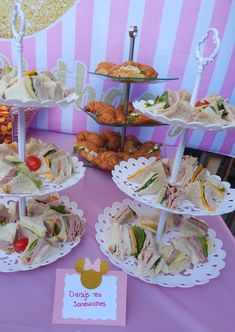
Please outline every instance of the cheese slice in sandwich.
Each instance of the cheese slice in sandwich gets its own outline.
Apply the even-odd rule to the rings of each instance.
[[[54,210],[53,209],[49,209],[43,216],[44,221],[44,225],[45,225],[47,229],[47,233],[46,234],[48,238],[51,238],[55,236],[59,241],[63,242],[68,240],[68,239],[64,217],[64,214],[63,216],[58,213]],[[53,206],[53,208],[59,207],[60,209],[60,206]],[[73,234],[77,233],[74,230]]]
[[[19,225],[21,229],[22,228],[23,228],[29,231],[38,237],[44,238],[46,235],[47,229],[44,224],[44,220],[42,215],[38,215],[40,216],[35,216],[31,217],[25,216],[20,217]]]
[[[201,165],[197,166],[195,171],[192,177],[192,182],[198,181],[202,181],[206,179],[207,175],[207,170],[203,168],[204,167],[200,164]]]
[[[4,192],[10,194],[30,193],[38,193],[40,192],[38,188],[33,181],[31,181],[28,177],[21,173],[15,177],[10,181],[2,187]]]
[[[166,186],[166,174],[163,166],[161,162],[158,162],[154,170],[154,173],[151,171],[150,175],[145,182],[141,184],[141,187],[136,190],[137,193],[144,194],[144,195],[149,194],[154,194],[159,192],[160,190],[161,192],[160,196],[158,199],[159,201],[162,195],[163,197],[163,191],[162,191]]]
[[[154,174],[158,171],[159,171],[160,165],[160,163],[164,171],[164,169],[161,161],[153,161],[152,163],[138,170],[134,173],[128,176],[127,179],[129,181],[137,183],[142,184],[147,180]]]
[[[208,199],[208,195],[205,195],[205,188],[202,182],[198,181],[195,182],[190,184],[189,184],[186,189],[186,199],[190,200],[195,206],[203,210],[212,211],[214,211],[216,208],[214,204],[212,205],[211,206],[212,201],[208,202],[207,197]]]
[[[18,224],[11,222],[4,225],[0,226],[0,241],[5,241],[9,243],[9,244],[13,244],[16,236],[17,229],[17,225]]]
[[[227,190],[223,183],[216,178],[216,177],[212,175],[208,177],[207,178],[204,182],[204,185],[207,186],[212,187],[214,192],[215,198],[216,199],[220,200],[224,198],[224,197],[227,192]]]
[[[158,223],[159,219],[158,221],[156,218],[144,217],[144,216],[140,218],[140,227],[144,229],[153,233],[154,234],[156,234],[157,229],[158,225]]]

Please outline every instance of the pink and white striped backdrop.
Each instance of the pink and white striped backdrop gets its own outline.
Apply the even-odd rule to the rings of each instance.
[[[161,77],[178,76],[179,80],[157,85],[138,85],[131,87],[131,99],[139,98],[147,94],[161,94],[165,88],[192,90],[196,71],[195,46],[199,38],[211,27],[217,28],[222,41],[219,55],[216,60],[206,68],[199,90],[199,98],[211,93],[221,94],[225,98],[229,98],[231,103],[235,105],[235,37],[235,0],[229,0],[80,0],[75,3],[64,15],[61,19],[47,29],[25,38],[24,45],[24,57],[29,68],[45,69],[54,70],[65,82],[69,86],[75,86],[81,97],[76,105],[64,110],[55,109],[51,110],[40,110],[32,125],[37,128],[73,133],[86,129],[97,131],[103,130],[78,108],[91,99],[112,101],[116,103],[120,101],[123,89],[121,84],[101,80],[91,75],[87,74],[86,70],[91,71],[95,69],[98,62],[105,60],[120,63],[127,59],[129,46],[128,27],[137,24],[139,32],[136,42],[134,58],[138,61],[154,66]],[[197,130],[189,133],[188,146],[235,156],[235,131],[211,133]],[[177,144],[179,136],[172,135],[168,125],[163,127],[130,129],[129,132],[137,134],[142,140],[151,139],[173,145]],[[0,52],[8,58],[10,62],[16,62],[13,41],[0,40]],[[210,53],[212,46],[210,42],[205,50],[206,54]]]

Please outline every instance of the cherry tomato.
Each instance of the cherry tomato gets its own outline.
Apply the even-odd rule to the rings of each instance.
[[[210,103],[206,100],[201,100],[196,102],[195,107],[205,106],[209,104]]]
[[[34,171],[38,169],[41,165],[41,161],[40,160],[37,156],[33,155],[31,155],[27,157],[26,160],[26,164],[29,169],[29,170]]]
[[[24,251],[28,244],[28,238],[22,238],[18,240],[14,243],[14,247],[15,251],[19,253]]]

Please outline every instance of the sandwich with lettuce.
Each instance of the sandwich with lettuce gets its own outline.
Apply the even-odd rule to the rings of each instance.
[[[147,101],[144,106],[145,109],[151,112],[156,115],[163,115],[169,118],[173,118],[182,119],[189,121],[191,118],[192,114],[192,110],[190,105],[188,101],[184,98],[184,94],[174,91],[167,90],[160,96],[156,96],[155,100]]]
[[[160,161],[156,161],[145,167],[128,176],[127,180],[140,184],[139,188],[137,190],[136,188],[136,193],[144,195],[155,194],[156,194],[156,201],[160,203],[161,203],[165,195],[167,182],[166,184],[166,182],[167,178],[164,166],[162,162]]]
[[[193,265],[196,265],[200,263],[204,263],[207,262],[208,258],[209,252],[211,249],[211,243],[208,236],[206,235],[202,235],[204,236],[192,236],[180,238],[176,239],[172,241],[175,248],[189,258]]]
[[[215,211],[219,206],[221,202],[225,196],[227,192],[225,185],[214,176],[212,175],[208,177],[203,181],[197,181],[189,184],[186,188],[186,198],[192,202],[195,206],[203,210],[210,211]]]
[[[29,72],[25,72],[23,78],[20,80],[18,80],[16,75],[12,77],[13,74],[2,77],[0,81],[0,93],[2,98],[9,99],[18,99],[24,102],[31,100],[43,101],[48,100],[52,100],[56,102],[62,100],[70,95],[73,91],[72,89],[68,89],[64,87],[63,83],[54,76],[54,74],[48,71],[44,71],[38,74],[36,71],[33,70]]]
[[[31,236],[29,239],[28,244],[26,248],[22,254],[21,253],[20,259],[24,265],[29,265],[33,263],[36,264],[41,262],[51,257],[52,257],[60,252],[60,249],[54,245],[53,245],[45,238],[39,238],[35,236]]]
[[[193,109],[193,120],[196,121],[203,123],[207,125],[214,124],[224,125],[228,125],[229,124],[235,120],[235,107],[229,104],[227,100],[218,95],[212,95],[204,98],[196,103],[194,108]]]

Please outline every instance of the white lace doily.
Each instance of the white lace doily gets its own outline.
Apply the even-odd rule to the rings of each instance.
[[[225,251],[221,249],[223,244],[221,240],[217,239],[215,231],[210,228],[208,232],[212,245],[212,249],[208,257],[208,262],[196,265],[191,269],[185,270],[182,274],[172,275],[168,275],[160,274],[153,279],[140,277],[136,272],[137,260],[133,257],[129,257],[122,261],[116,258],[107,250],[105,242],[105,232],[110,226],[110,218],[116,214],[123,206],[129,205],[140,216],[152,216],[156,215],[155,210],[141,203],[126,199],[122,203],[116,202],[110,207],[105,208],[104,212],[98,216],[98,222],[95,226],[96,230],[96,239],[100,246],[101,251],[107,256],[112,263],[132,276],[140,279],[146,282],[156,284],[167,287],[191,287],[208,283],[210,280],[219,276],[221,270],[225,265],[224,259],[226,255]],[[172,236],[176,236],[176,231],[163,236],[163,241],[167,242]]]
[[[50,264],[54,262],[60,258],[68,254],[73,248],[79,244],[80,239],[73,242],[63,242],[59,243],[60,248],[60,252],[53,256],[39,263],[32,264],[27,266],[23,265],[19,258],[21,256],[16,251],[11,254],[7,254],[3,251],[0,250],[0,272],[11,272],[26,271],[38,268],[42,266]],[[67,196],[61,196],[60,199],[65,205],[69,209],[75,214],[79,216],[79,218],[86,222],[86,220],[83,215],[83,210],[79,209],[76,202],[71,202]],[[4,203],[6,206],[9,199],[5,198],[0,198],[0,203]]]
[[[121,163],[115,166],[115,168],[112,172],[113,180],[119,188],[121,190],[129,196],[139,201],[155,208],[165,210],[169,212],[174,213],[185,215],[203,216],[204,215],[221,215],[233,211],[235,207],[235,189],[231,189],[229,182],[223,182],[228,191],[224,198],[221,202],[219,208],[214,211],[205,211],[195,207],[193,203],[185,199],[177,209],[170,209],[166,207],[166,205],[156,203],[156,195],[142,195],[134,191],[138,189],[139,185],[133,182],[128,181],[127,177],[132,174],[136,171],[151,163],[154,159],[153,157],[149,159],[143,158],[145,157],[141,157],[136,160],[131,158],[127,161],[121,161]],[[218,176],[217,178],[221,180]]]
[[[72,174],[72,176],[63,182],[59,184],[54,183],[53,181],[49,181],[43,180],[43,183],[40,188],[40,192],[32,194],[33,193],[19,194],[8,194],[0,192],[0,196],[3,197],[29,197],[47,194],[54,192],[58,192],[74,185],[80,181],[83,177],[85,173],[86,168],[84,167],[83,162],[79,161],[77,157],[73,156],[72,159],[73,159],[74,167],[74,171]]]
[[[70,95],[63,99],[59,101],[48,100],[42,101],[41,102],[37,100],[33,99],[23,102],[22,100],[8,98],[10,99],[4,99],[0,98],[0,103],[3,104],[10,106],[15,106],[19,108],[25,108],[32,107],[39,108],[44,108],[63,107],[61,108],[67,107],[78,99],[79,96],[75,93],[71,93]]]
[[[176,118],[169,118],[164,115],[160,114],[154,114],[145,108],[145,105],[146,101],[144,100],[139,100],[141,101],[137,101],[133,102],[133,106],[138,110],[144,115],[156,121],[158,121],[171,125],[178,126],[178,127],[195,129],[206,130],[215,131],[222,130],[226,130],[230,129],[235,128],[235,121],[229,122],[225,125],[217,124],[206,124],[196,121],[192,121],[188,122],[182,119]]]

